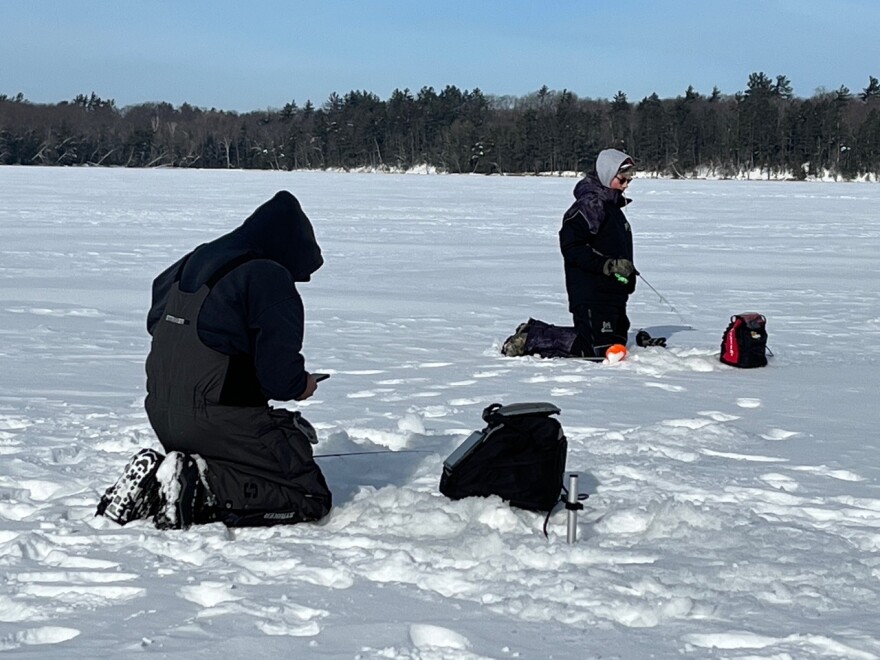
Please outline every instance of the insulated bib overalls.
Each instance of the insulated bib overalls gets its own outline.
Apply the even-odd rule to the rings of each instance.
[[[162,319],[154,330],[151,348],[146,364],[147,378],[146,408],[150,422],[165,450],[200,455],[208,465],[207,478],[216,503],[213,518],[231,526],[287,524],[319,519],[329,512],[332,498],[322,472],[313,459],[312,444],[316,438],[314,429],[299,413],[270,407],[267,402],[257,405],[226,405],[220,401],[231,358],[204,345],[198,334],[199,313],[206,298],[217,281],[247,259],[242,258],[219,270],[196,293],[185,293],[179,286],[182,264],[171,287]]]

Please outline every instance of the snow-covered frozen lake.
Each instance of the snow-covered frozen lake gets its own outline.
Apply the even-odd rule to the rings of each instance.
[[[27,657],[419,658],[880,658],[880,284],[880,184],[637,180],[630,189],[637,267],[669,304],[640,282],[629,309],[634,327],[669,336],[669,350],[635,348],[622,364],[501,357],[499,345],[528,316],[569,324],[556,233],[576,179],[494,177],[0,167],[0,650]],[[327,263],[301,291],[306,304],[306,367],[333,375],[301,409],[320,431],[318,454],[397,451],[318,459],[335,494],[334,510],[322,524],[228,531],[220,524],[162,533],[143,521],[121,528],[93,514],[97,499],[135,449],[157,445],[143,411],[146,312],[152,277],[188,250],[231,229],[281,188],[293,191],[312,220]],[[493,402],[550,401],[558,405],[569,444],[568,465],[591,496],[579,520],[579,542],[568,546],[564,510],[554,514],[545,540],[542,516],[510,508],[497,498],[448,502],[437,489],[443,459],[472,431],[482,427],[481,409]],[[766,369],[737,370],[718,363],[719,339],[732,313],[763,312],[774,357]]]

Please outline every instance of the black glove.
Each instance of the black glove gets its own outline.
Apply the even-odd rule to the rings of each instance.
[[[666,347],[666,337],[651,337],[649,333],[644,330],[640,330],[636,336],[636,344],[641,347],[653,346]]]
[[[603,274],[613,277],[620,276],[627,279],[636,272],[633,263],[628,259],[621,258],[617,259],[608,259],[603,266]]]

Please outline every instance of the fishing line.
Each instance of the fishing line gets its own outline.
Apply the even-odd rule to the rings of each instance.
[[[377,450],[373,451],[349,452],[327,454],[315,454],[313,458],[338,457],[357,456],[364,455],[387,454],[418,453],[432,453],[428,450]]]
[[[691,327],[691,325],[673,305],[654,287],[647,281],[641,273],[638,273],[638,277],[658,296],[660,300],[668,306],[679,318],[683,323]]]

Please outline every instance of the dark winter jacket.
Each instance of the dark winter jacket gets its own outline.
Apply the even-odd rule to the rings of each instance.
[[[631,200],[626,199],[620,191],[603,186],[594,171],[578,183],[574,190],[576,200],[564,215],[559,237],[563,259],[570,312],[578,305],[588,305],[601,303],[619,305],[625,304],[635,287],[635,276],[629,277],[629,284],[623,284],[602,272],[607,259],[618,258],[633,260],[633,246],[630,226],[622,210]]]
[[[151,335],[162,316],[169,291],[182,264],[180,287],[183,292],[194,293],[220,269],[237,259],[246,260],[216,282],[205,301],[198,319],[199,338],[206,346],[232,358],[223,389],[229,405],[255,405],[270,399],[282,401],[294,399],[305,391],[307,375],[301,353],[304,330],[304,308],[294,282],[305,282],[324,262],[309,220],[292,194],[282,190],[260,207],[237,229],[197,248],[160,274],[153,282],[152,301],[146,326]]]

